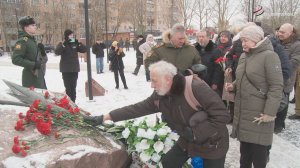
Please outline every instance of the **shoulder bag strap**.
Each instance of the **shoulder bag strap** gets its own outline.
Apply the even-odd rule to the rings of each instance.
[[[190,75],[185,77],[186,81],[184,93],[185,98],[190,106],[195,110],[197,111],[199,106],[201,107],[200,103],[198,102],[193,93],[192,89],[192,85],[193,75]]]
[[[248,78],[246,70],[247,62],[247,58],[245,58],[245,67],[244,72],[245,76],[251,85],[259,92],[265,96],[266,96],[266,93],[265,93],[260,89],[254,85],[252,81]]]

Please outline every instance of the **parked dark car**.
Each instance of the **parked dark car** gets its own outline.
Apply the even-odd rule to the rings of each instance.
[[[53,46],[50,44],[46,44],[44,45],[45,51],[46,53],[50,53],[51,51],[51,53],[54,52],[54,46]]]

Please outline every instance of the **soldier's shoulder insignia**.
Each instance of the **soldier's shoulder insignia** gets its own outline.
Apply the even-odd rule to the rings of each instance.
[[[21,45],[20,44],[16,44],[15,47],[16,50],[20,50],[21,49]]]
[[[27,42],[28,38],[29,37],[23,37],[23,40]]]

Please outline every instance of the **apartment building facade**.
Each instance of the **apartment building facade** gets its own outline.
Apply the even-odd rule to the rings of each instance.
[[[105,0],[89,0],[88,2],[90,30],[92,42],[97,38],[106,39],[106,16],[107,16],[108,40],[118,40],[120,35],[124,39],[128,37],[132,39],[136,34],[146,34],[151,33],[157,35],[164,31],[177,22],[182,22],[175,0]],[[66,28],[68,28],[74,31],[77,38],[85,38],[85,23],[84,0],[74,0],[70,1],[66,0],[0,0],[0,13],[2,16],[0,19],[0,48],[8,50],[12,48],[17,39],[18,26],[17,22],[20,17],[28,15],[35,18],[38,28],[36,37],[38,42],[55,45],[59,42],[63,40],[63,33]],[[107,15],[105,13],[107,10]]]

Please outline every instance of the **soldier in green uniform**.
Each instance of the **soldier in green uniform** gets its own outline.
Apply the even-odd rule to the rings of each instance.
[[[47,89],[46,88],[43,71],[42,73],[41,69],[42,63],[41,53],[36,41],[34,37],[35,32],[36,34],[37,27],[33,18],[29,16],[25,16],[21,18],[20,17],[19,24],[22,28],[18,33],[18,39],[15,45],[15,48],[12,57],[12,63],[19,66],[23,67],[22,78],[22,86],[27,87],[32,87],[36,88]]]

